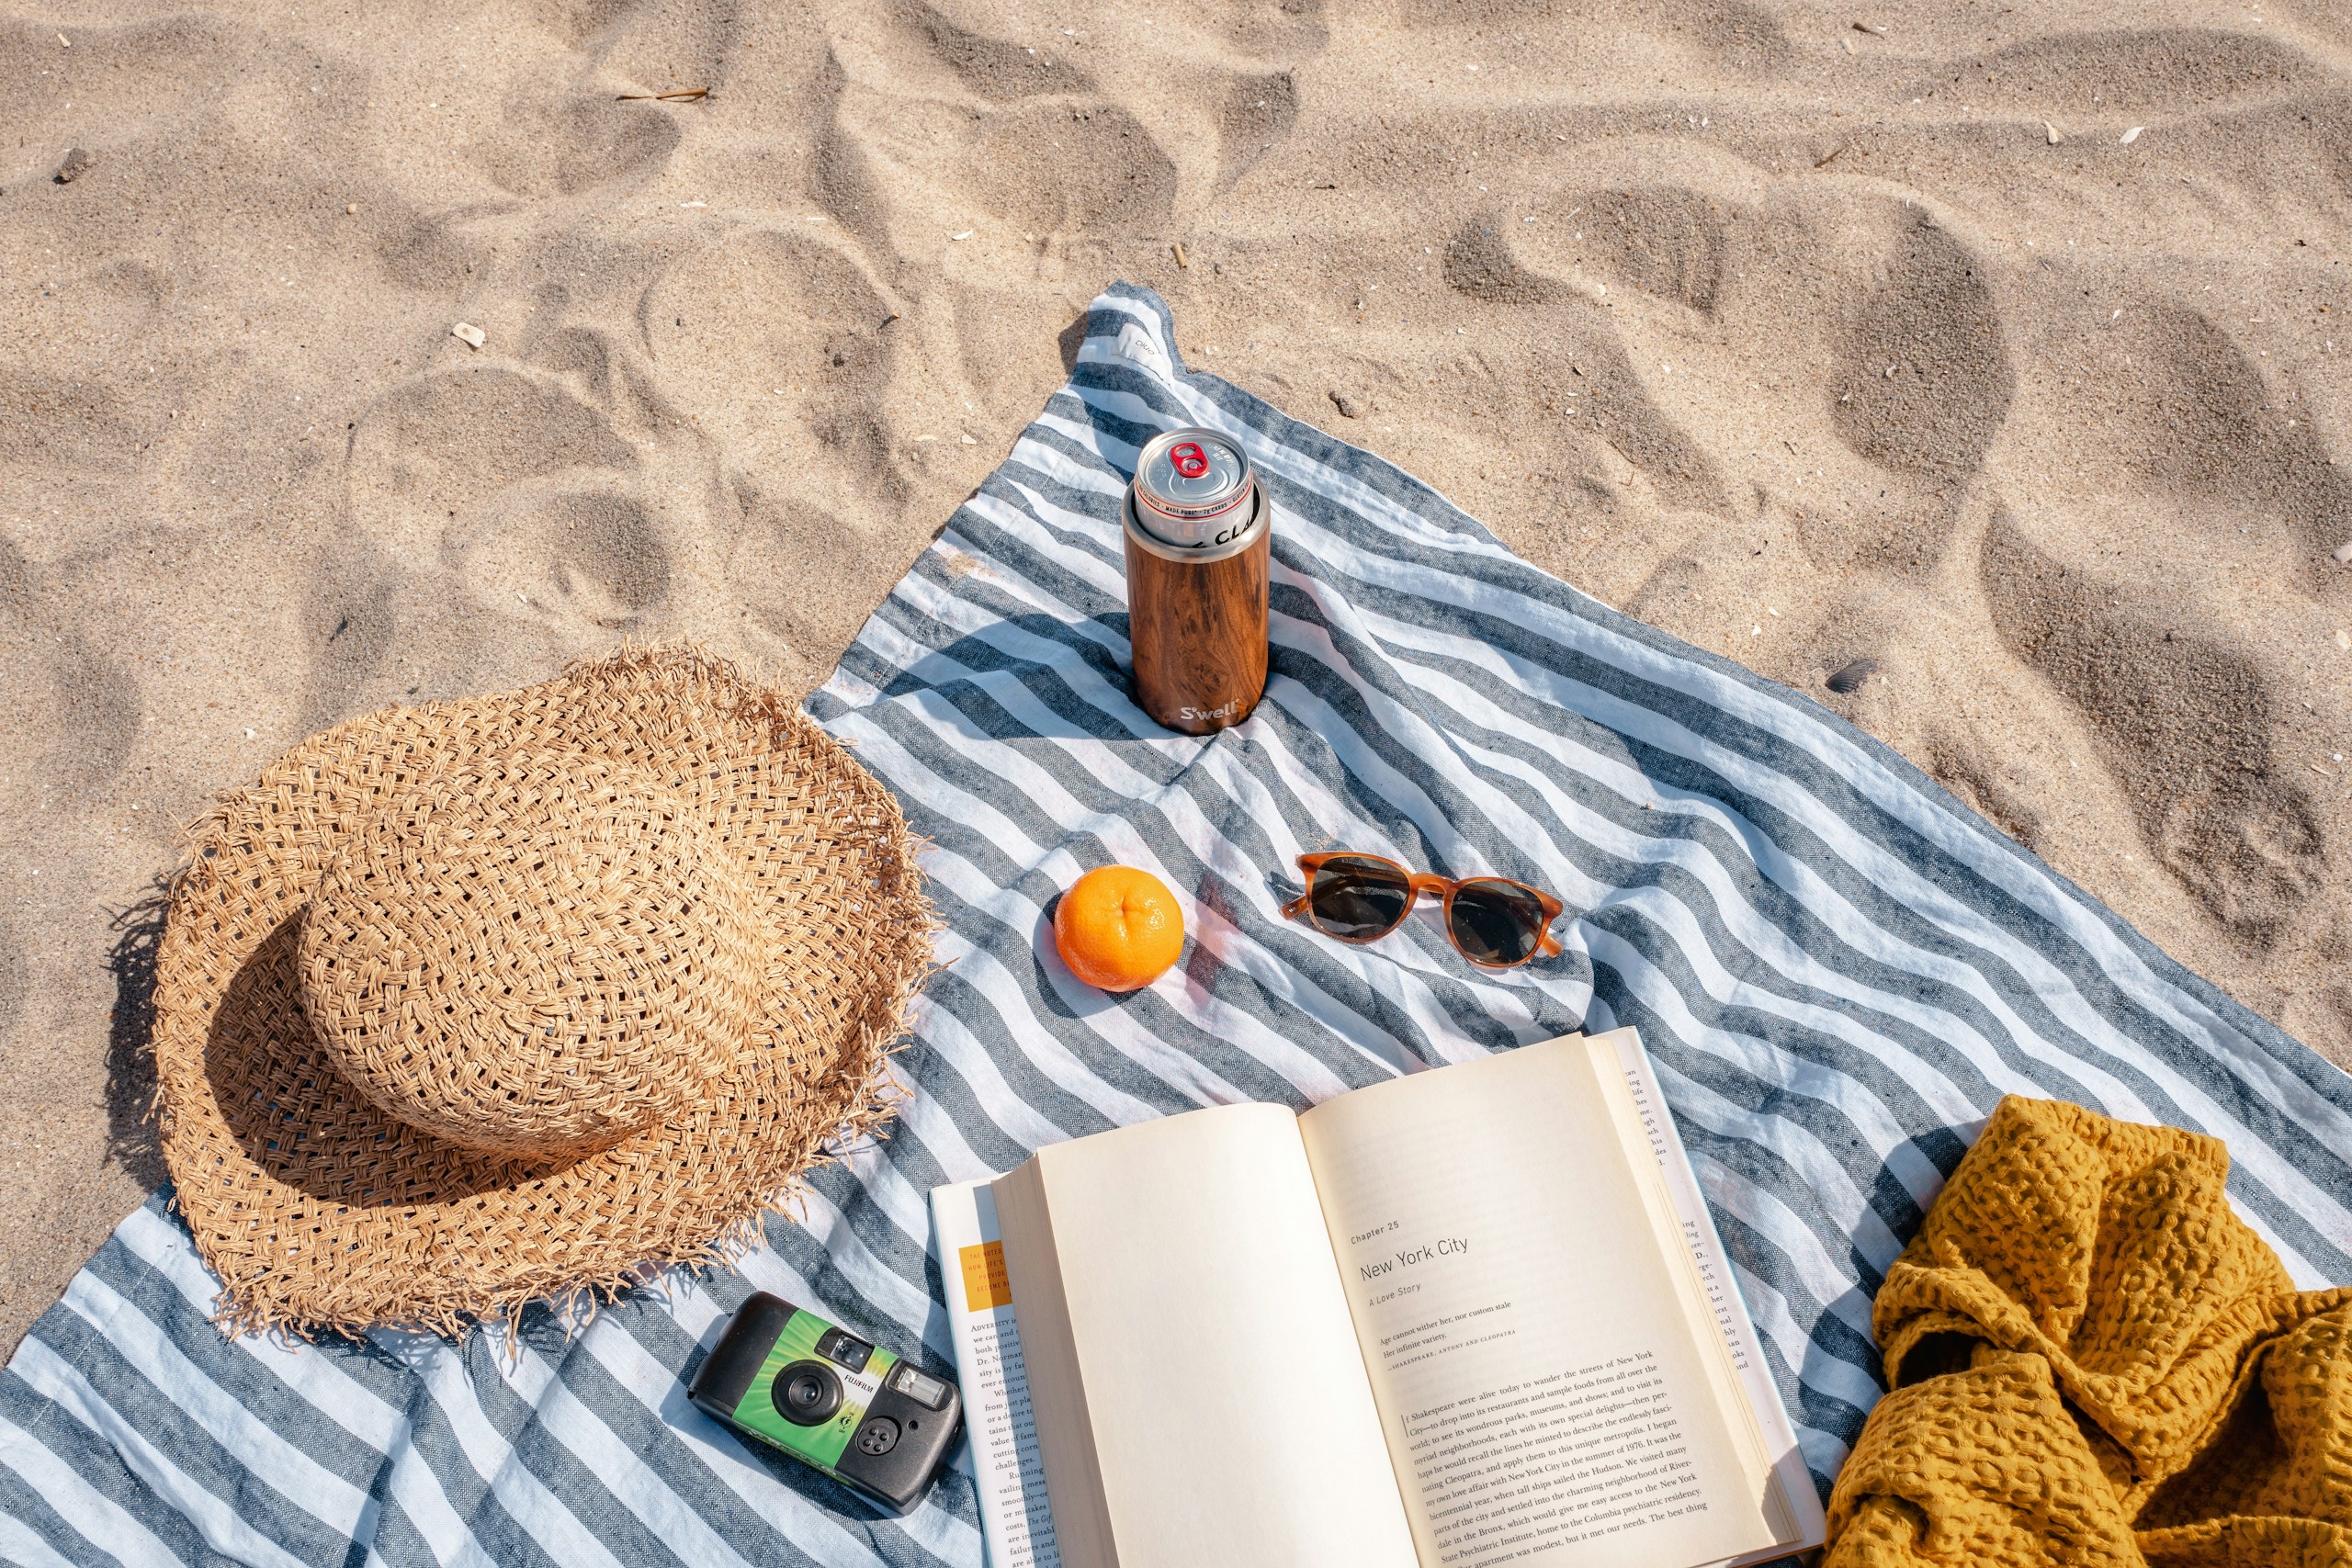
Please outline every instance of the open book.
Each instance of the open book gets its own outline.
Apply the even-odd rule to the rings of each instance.
[[[1633,1032],[1557,1040],[1358,1089],[1296,1115],[1276,1104],[1215,1107],[1050,1146],[995,1182],[939,1189],[933,1198],[990,1559],[997,1568],[1482,1568],[1510,1562],[1569,1568],[1683,1568],[1763,1561],[1820,1544],[1823,1515],[1688,1164]]]

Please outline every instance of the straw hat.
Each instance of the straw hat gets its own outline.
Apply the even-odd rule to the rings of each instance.
[[[699,650],[627,651],[512,694],[379,712],[311,737],[197,827],[158,953],[154,1036],[164,1156],[199,1251],[221,1280],[224,1327],[355,1331],[385,1322],[457,1331],[539,1296],[616,1290],[650,1266],[723,1258],[836,1138],[874,1129],[884,1117],[879,1064],[929,964],[931,917],[902,817],[888,793],[791,704]]]

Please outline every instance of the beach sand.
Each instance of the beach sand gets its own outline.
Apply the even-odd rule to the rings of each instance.
[[[174,8],[95,3],[0,20],[0,1348],[8,1347],[159,1176],[138,1052],[155,888],[182,823],[309,732],[379,705],[516,686],[625,638],[695,637],[807,687],[1059,381],[1080,307],[1118,277],[1166,295],[1187,357],[1435,483],[1532,560],[1611,604],[1821,700],[1894,747],[2188,964],[2337,1061],[2352,1061],[2347,788],[2352,709],[2352,500],[2346,176],[2352,172],[2352,22],[2321,3],[2114,6],[1760,3],[1015,5],[872,0],[808,8],[589,0],[360,10],[200,3]],[[701,101],[616,101],[701,87]]]

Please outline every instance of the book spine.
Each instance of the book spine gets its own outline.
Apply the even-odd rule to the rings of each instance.
[[[932,1193],[933,1214],[954,1353],[964,1403],[968,1464],[974,1478],[989,1568],[1060,1568],[1022,1353],[991,1192],[986,1182],[937,1187]]]

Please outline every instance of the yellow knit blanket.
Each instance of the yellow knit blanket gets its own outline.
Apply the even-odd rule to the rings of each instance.
[[[1881,1287],[1872,1319],[1892,1390],[1874,1408],[1832,1493],[1826,1568],[1887,1568],[1921,1564],[2028,1568],[2253,1568],[2352,1565],[2352,1289],[2297,1293],[2274,1253],[2227,1206],[2225,1146],[2204,1135],[2120,1122],[2064,1103],[2006,1098]]]

